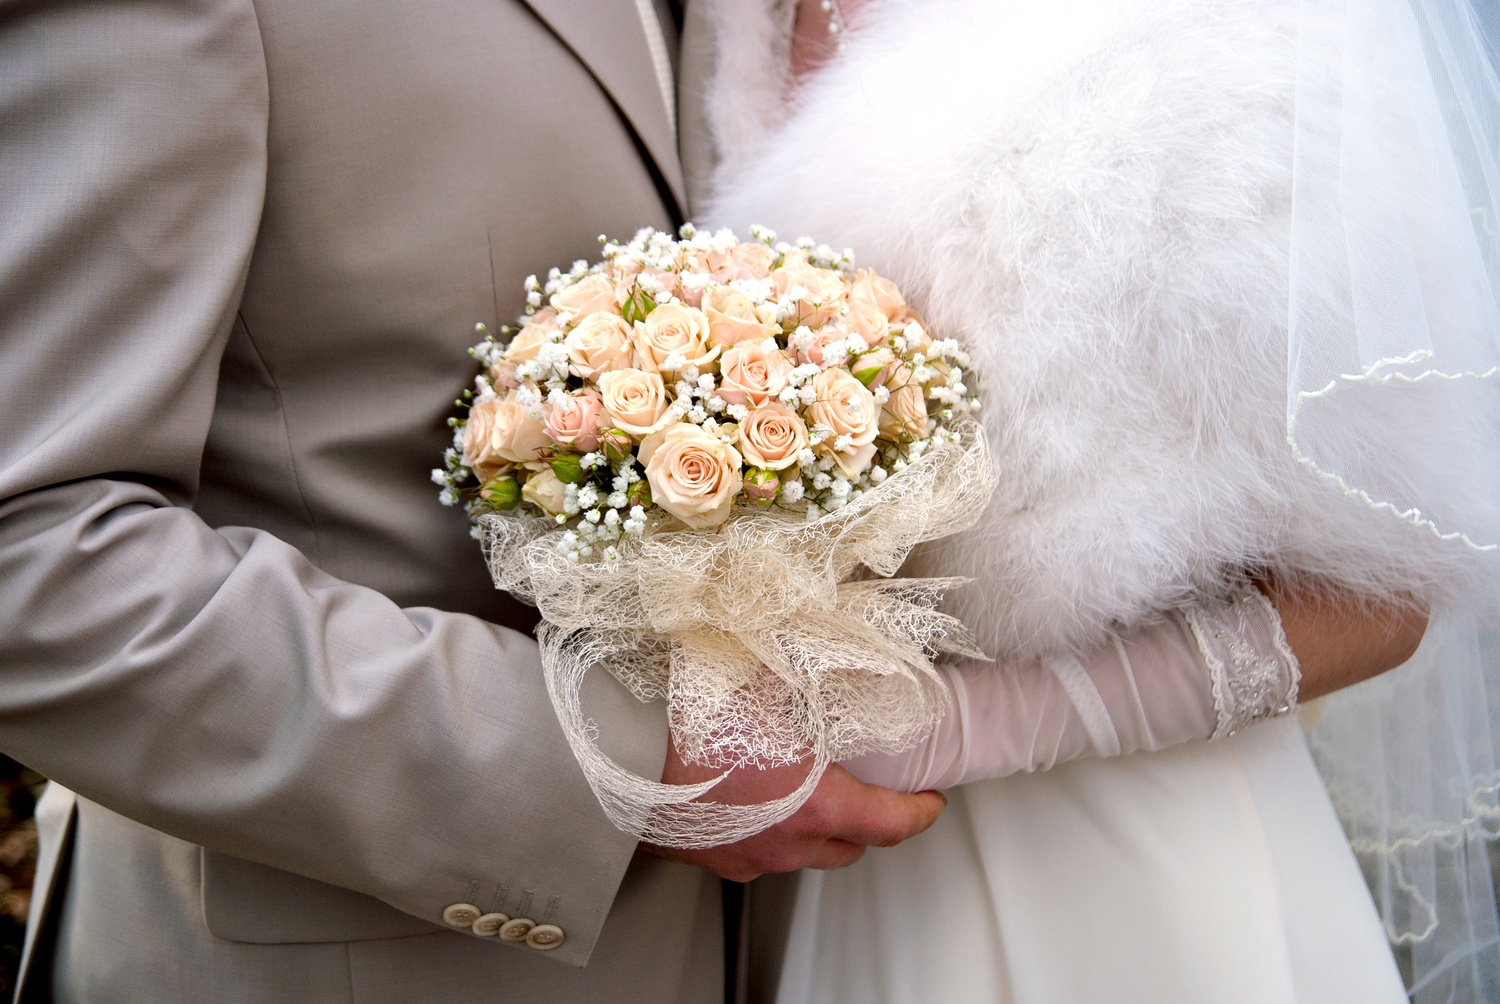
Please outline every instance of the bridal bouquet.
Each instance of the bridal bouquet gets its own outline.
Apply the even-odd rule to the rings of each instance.
[[[464,398],[445,466],[433,473],[445,504],[465,504],[497,585],[538,606],[545,620],[539,634],[549,691],[573,750],[615,825],[660,844],[703,846],[740,839],[790,815],[809,796],[827,763],[872,750],[899,751],[934,722],[941,709],[930,658],[942,650],[980,656],[963,625],[933,608],[958,579],[890,579],[915,544],[961,531],[975,521],[995,487],[966,355],[954,339],[933,339],[892,282],[854,265],[853,255],[803,240],[793,247],[758,227],[746,244],[729,232],[700,233],[688,225],[677,238],[647,228],[628,243],[605,242],[602,262],[527,279],[527,312],[506,344],[489,335],[471,351],[484,369]],[[725,767],[814,759],[814,769],[798,792],[760,806],[728,806],[694,801],[717,782],[673,787],[630,774],[598,750],[580,704],[582,675],[602,663],[643,700],[666,699],[676,748],[687,760]]]

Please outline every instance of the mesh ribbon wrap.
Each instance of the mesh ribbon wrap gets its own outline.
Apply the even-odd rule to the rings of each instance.
[[[487,514],[477,520],[494,583],[537,606],[546,620],[539,633],[546,681],[559,721],[586,776],[613,824],[650,842],[674,847],[704,847],[741,840],[791,816],[809,797],[829,763],[871,751],[900,751],[933,725],[942,712],[942,685],[928,660],[940,651],[982,658],[965,626],[934,608],[944,592],[966,581],[952,578],[891,579],[915,545],[964,530],[976,521],[996,486],[994,466],[977,422],[954,423],[960,441],[942,444],[845,507],[808,523],[799,512],[754,508],[739,510],[718,531],[661,531],[621,546],[618,560],[572,563],[555,546],[564,530],[538,517]],[[813,769],[798,791],[755,806],[695,802],[724,776],[695,785],[668,785],[630,773],[600,751],[580,705],[583,676],[601,664],[643,701],[666,699],[676,748],[689,761],[723,767],[789,763],[812,757]]]

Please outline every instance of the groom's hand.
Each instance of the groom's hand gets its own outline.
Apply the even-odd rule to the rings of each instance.
[[[794,815],[758,834],[735,843],[704,849],[677,849],[642,843],[641,850],[703,868],[725,879],[744,882],[766,873],[785,872],[807,867],[825,869],[844,867],[858,861],[868,846],[892,846],[929,828],[947,804],[944,796],[934,791],[904,794],[862,782],[836,764],[829,767],[807,802]],[[704,798],[730,804],[754,804],[785,795],[797,788],[807,776],[811,763],[767,769],[737,769]],[[662,782],[683,785],[718,776],[719,770],[684,763],[670,744]]]

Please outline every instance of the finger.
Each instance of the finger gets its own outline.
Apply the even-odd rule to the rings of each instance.
[[[823,842],[811,853],[804,867],[825,870],[829,870],[847,867],[861,859],[867,849],[865,845],[839,839],[831,839]]]
[[[833,775],[829,793],[831,804],[826,808],[829,824],[828,837],[871,846],[893,846],[925,830],[932,825],[946,806],[946,799],[940,792],[932,791],[904,794],[859,781],[836,765],[828,771]]]

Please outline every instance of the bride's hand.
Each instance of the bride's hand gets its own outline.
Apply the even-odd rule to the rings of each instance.
[[[794,815],[760,833],[732,844],[702,849],[677,849],[642,843],[641,850],[703,868],[727,880],[748,881],[764,873],[785,872],[807,867],[825,869],[844,867],[858,861],[868,846],[893,846],[929,828],[946,805],[946,798],[934,791],[904,794],[861,782],[838,765],[831,765],[808,800]],[[807,763],[770,769],[737,769],[705,797],[729,804],[751,804],[767,801],[795,790],[806,777],[811,765]],[[718,770],[685,763],[670,743],[662,781],[673,784],[695,783],[718,775]]]

